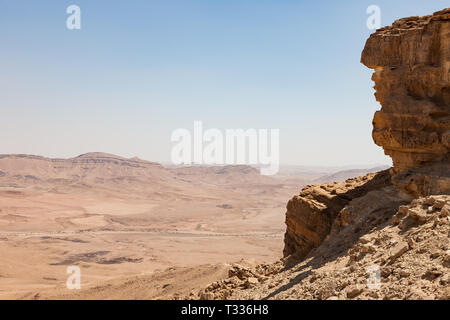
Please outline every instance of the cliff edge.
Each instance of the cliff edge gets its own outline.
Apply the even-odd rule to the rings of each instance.
[[[428,16],[403,18],[394,22],[392,26],[381,28],[370,36],[362,53],[361,62],[375,71],[372,78],[375,83],[375,97],[382,106],[381,110],[376,112],[373,121],[373,140],[393,159],[392,181],[398,188],[417,196],[426,196],[432,194],[445,194],[450,192],[450,159],[449,155],[450,145],[450,9],[445,9]]]
[[[381,28],[370,36],[362,53],[361,63],[375,70],[372,78],[375,83],[375,97],[383,107],[375,113],[373,124],[373,140],[392,158],[394,166],[390,171],[351,180],[343,184],[330,184],[305,187],[300,194],[289,201],[287,206],[284,257],[295,255],[300,258],[305,257],[313,248],[318,247],[329,234],[335,221],[342,209],[356,199],[376,190],[386,192],[402,201],[409,201],[417,197],[450,193],[450,26],[450,9],[446,9],[428,16],[403,18],[394,22],[392,26]]]

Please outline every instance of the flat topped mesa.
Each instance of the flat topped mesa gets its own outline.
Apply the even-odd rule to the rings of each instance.
[[[403,18],[394,22],[392,26],[379,29],[368,38],[360,61],[368,67],[375,70],[372,79],[375,83],[376,99],[382,106],[381,110],[376,112],[373,121],[373,140],[392,158],[394,166],[392,171],[394,184],[407,191],[416,195],[435,193],[448,193],[450,189],[449,151],[450,147],[450,7],[428,16]],[[426,170],[433,173],[435,178],[427,176]]]

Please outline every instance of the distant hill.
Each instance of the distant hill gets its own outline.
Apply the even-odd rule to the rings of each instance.
[[[53,159],[40,156],[19,154],[9,155],[0,155],[0,187],[30,187],[65,192],[72,188],[94,188],[138,192],[165,192],[188,193],[196,192],[216,186],[223,188],[246,189],[250,192],[266,187],[275,188],[281,184],[280,180],[260,175],[259,170],[250,166],[243,165],[227,166],[199,166],[171,168],[165,167],[158,163],[142,160],[138,158],[125,158],[111,154],[94,152],[67,159]]]
[[[371,173],[382,171],[387,169],[391,167],[388,166],[380,166],[376,167],[367,169],[354,169],[339,171],[335,173],[329,175],[325,175],[318,178],[313,181],[314,184],[319,184],[331,182],[343,182],[348,179],[366,175],[366,174]]]
[[[389,166],[382,166],[366,169],[353,169],[337,171],[339,167],[310,167],[300,166],[289,168],[283,168],[279,175],[272,177],[260,175],[258,168],[245,165],[170,167],[137,158],[127,158],[105,153],[94,152],[67,159],[49,158],[33,155],[18,154],[0,155],[0,187],[32,187],[62,191],[72,187],[81,187],[130,190],[137,192],[143,191],[162,192],[169,190],[192,190],[193,185],[197,188],[215,186],[240,190],[248,192],[269,186],[273,188],[287,186],[300,188],[307,184],[344,181],[349,178],[359,176],[385,169]]]

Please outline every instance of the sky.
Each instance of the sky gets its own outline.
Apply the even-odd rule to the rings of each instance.
[[[170,139],[174,129],[183,128],[193,131],[194,121],[202,121],[205,129],[280,129],[280,164],[331,166],[390,164],[390,160],[373,141],[371,135],[373,113],[381,107],[375,100],[370,70],[360,63],[360,56],[366,40],[373,31],[366,27],[368,5],[378,5],[381,11],[381,25],[389,25],[396,19],[409,16],[429,14],[449,6],[447,0],[404,0],[388,1],[374,0],[312,1],[290,0],[150,0],[140,1],[62,0],[48,1],[0,0],[0,154],[21,153],[66,158],[89,152],[103,152],[161,162],[169,162],[174,144]],[[67,7],[74,4],[81,8],[81,30],[70,30],[66,27]]]

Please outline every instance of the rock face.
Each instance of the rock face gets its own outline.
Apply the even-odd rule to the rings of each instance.
[[[291,268],[281,268],[276,265],[262,266],[243,272],[241,281],[231,285],[233,278],[225,279],[222,286],[212,285],[205,290],[214,294],[214,299],[312,299],[316,300],[373,299],[408,299],[412,300],[431,299],[450,300],[450,245],[448,239],[450,223],[450,196],[446,195],[431,196],[414,199],[410,204],[400,206],[394,216],[390,207],[396,200],[393,186],[369,192],[364,196],[356,199],[347,207],[347,211],[363,212],[362,219],[343,219],[350,223],[337,233],[332,232],[329,238],[306,258]],[[259,283],[253,286],[246,286],[246,279],[259,279]]]
[[[334,221],[338,215],[340,211],[354,199],[361,197],[371,191],[385,187],[390,184],[390,177],[388,171],[384,171],[374,174],[374,173],[361,177],[350,179],[343,183],[335,183],[313,186],[308,186],[303,189],[300,194],[291,199],[287,205],[286,221],[287,229],[285,235],[284,257],[292,255],[299,258],[303,258],[314,248],[319,246],[330,232]]]
[[[393,213],[404,200],[408,202],[417,197],[450,193],[450,9],[446,9],[424,17],[411,17],[398,20],[392,26],[379,29],[367,40],[361,60],[364,65],[375,70],[372,78],[375,82],[376,98],[382,106],[381,110],[375,113],[373,124],[373,138],[376,144],[383,147],[386,154],[392,158],[394,166],[391,170],[348,180],[344,183],[337,183],[305,187],[301,193],[290,200],[287,206],[284,256],[304,258],[315,248],[319,247],[327,237],[331,236],[362,217],[365,211]],[[393,198],[386,203],[384,198]]]
[[[392,158],[394,166],[392,172],[394,185],[416,196],[425,196],[429,194],[450,193],[450,169],[449,165],[450,135],[450,9],[446,9],[424,17],[411,17],[398,20],[391,26],[382,28],[370,36],[363,51],[361,61],[366,66],[375,70],[372,78],[375,82],[376,98],[382,106],[381,110],[375,113],[373,124],[373,138],[376,144],[383,147],[386,154]],[[417,171],[416,168],[432,166],[432,168]],[[434,172],[431,176],[426,175],[427,171]],[[395,174],[404,173],[396,178]]]

